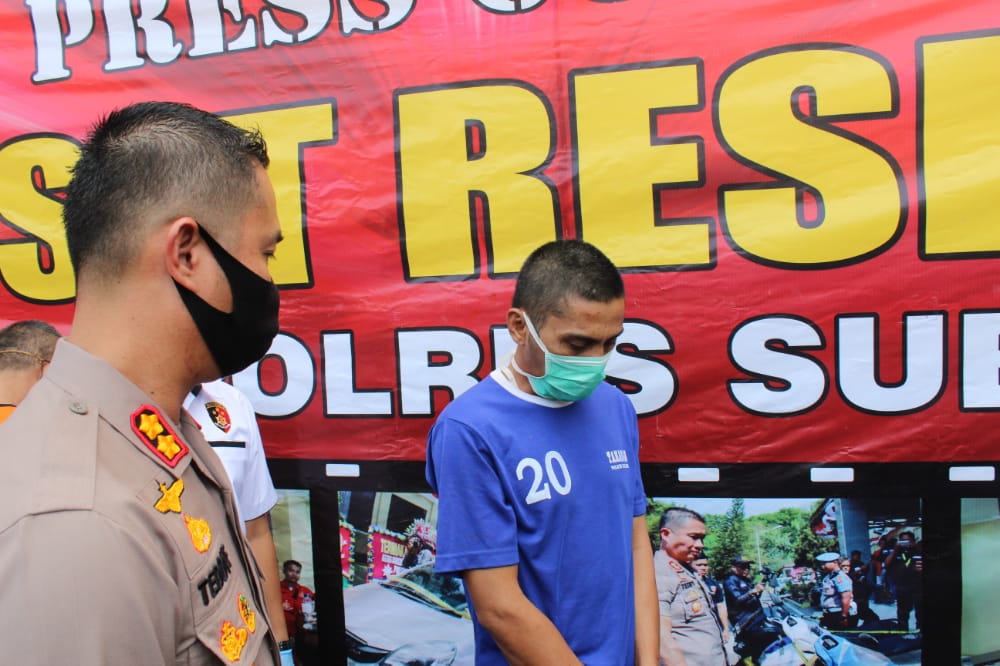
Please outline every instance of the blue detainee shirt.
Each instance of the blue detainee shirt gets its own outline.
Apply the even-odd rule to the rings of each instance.
[[[645,515],[646,500],[640,477],[636,412],[624,393],[603,381],[589,398],[575,403],[556,402],[521,392],[510,377],[498,370],[444,408],[428,437],[426,478],[439,497],[437,571],[446,572],[519,565],[519,583],[527,597],[553,622],[578,657],[588,665],[634,664],[635,622],[632,552],[632,517]],[[472,607],[476,638],[476,666],[507,664],[492,637],[479,625]]]

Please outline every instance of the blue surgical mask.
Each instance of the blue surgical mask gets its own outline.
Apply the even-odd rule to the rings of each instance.
[[[541,376],[532,375],[521,370],[513,357],[511,363],[514,370],[527,378],[533,391],[539,396],[555,400],[571,402],[581,400],[589,396],[605,377],[605,369],[610,357],[611,353],[598,357],[588,356],[568,356],[553,354],[544,345],[526,312],[521,311],[530,335],[544,354],[545,362],[545,373]]]

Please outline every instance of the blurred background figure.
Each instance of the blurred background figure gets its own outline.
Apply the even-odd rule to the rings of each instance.
[[[295,666],[311,666],[317,662],[318,654],[317,617],[315,603],[315,593],[309,588],[299,583],[302,570],[301,562],[294,560],[287,560],[281,565],[284,577],[281,582],[282,605],[288,630],[294,641],[293,653]]]
[[[701,577],[712,596],[713,601],[715,602],[718,614],[723,626],[724,636],[724,640],[728,645],[732,640],[730,629],[724,589],[721,584],[710,575],[711,569],[707,552],[703,550],[695,557],[692,563],[693,568]]]
[[[56,343],[61,336],[59,332],[48,323],[37,320],[25,320],[11,324],[0,331],[0,422],[4,421],[25,396],[33,385],[40,379],[52,357]]]
[[[904,531],[899,533],[897,542],[894,549],[885,559],[885,570],[894,587],[899,628],[909,631],[911,611],[915,617],[915,630],[920,631],[922,622],[922,548],[913,531]]]

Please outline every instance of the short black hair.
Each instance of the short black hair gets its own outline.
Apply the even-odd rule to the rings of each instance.
[[[55,346],[61,335],[52,325],[40,320],[23,320],[11,324],[0,331],[0,370],[21,370],[38,366],[40,362],[51,361]]]
[[[302,570],[302,564],[298,561],[290,559],[283,562],[282,569],[283,571],[287,571],[291,566],[295,566]]]
[[[267,168],[269,161],[265,143],[259,132],[241,129],[215,115],[186,104],[170,102],[144,102],[114,110],[96,124],[82,146],[79,159],[73,167],[63,212],[70,259],[77,275],[89,267],[111,278],[133,258],[136,242],[157,224],[188,215],[218,237],[232,235],[222,220],[251,206],[257,198],[256,166]]]
[[[666,528],[675,529],[691,520],[696,520],[702,523],[706,523],[704,517],[700,514],[692,510],[682,507],[670,507],[663,511],[660,521],[660,530]]]
[[[541,328],[550,315],[559,313],[567,298],[575,296],[591,301],[606,303],[624,296],[624,285],[619,271],[607,256],[594,246],[584,241],[567,239],[549,242],[534,250],[523,264],[516,282],[512,303],[512,307],[525,309],[537,330]]]

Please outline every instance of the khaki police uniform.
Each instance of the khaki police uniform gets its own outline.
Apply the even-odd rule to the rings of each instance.
[[[671,632],[689,666],[725,666],[728,662],[723,640],[722,626],[710,593],[698,575],[680,564],[660,549],[654,555],[655,575],[661,615],[669,615],[671,624]]]
[[[46,374],[0,429],[0,446],[8,460],[0,469],[0,634],[5,663],[18,664],[130,665],[235,663],[268,666],[278,662],[277,646],[270,630],[257,568],[238,524],[232,492],[223,467],[185,411],[178,426],[139,389],[108,364],[61,339]]]

